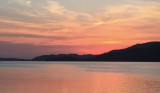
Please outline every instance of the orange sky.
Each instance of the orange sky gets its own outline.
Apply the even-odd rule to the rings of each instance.
[[[160,26],[159,28],[160,20],[160,2],[156,0],[137,0],[133,1],[129,0],[116,0],[116,2],[109,0],[102,0],[98,1],[94,0],[92,6],[90,0],[82,0],[77,1],[73,0],[68,0],[67,2],[64,0],[2,0],[0,3],[0,39],[1,51],[15,48],[13,49],[15,55],[7,51],[1,52],[0,57],[32,57],[43,54],[52,54],[67,53],[90,54],[98,54],[106,52],[115,49],[125,48],[126,47],[138,43],[146,42],[151,41],[156,41],[160,40]],[[26,48],[33,50],[32,55],[25,51]],[[62,47],[57,47],[58,46],[64,46]],[[37,50],[34,49],[37,47]],[[39,48],[42,50],[38,50]]]

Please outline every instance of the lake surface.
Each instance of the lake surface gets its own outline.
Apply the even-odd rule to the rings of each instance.
[[[0,93],[160,93],[160,63],[150,62],[147,63],[143,62],[88,62],[0,62]]]

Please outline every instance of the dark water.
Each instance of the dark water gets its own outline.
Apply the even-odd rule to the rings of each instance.
[[[113,62],[108,63],[102,62],[85,62],[87,63],[81,62],[75,62],[77,63],[69,62],[65,62],[61,63],[55,62],[0,62],[0,93],[160,93],[160,63],[148,62],[150,63],[138,62],[131,62],[133,63],[125,62],[117,62],[119,63]]]

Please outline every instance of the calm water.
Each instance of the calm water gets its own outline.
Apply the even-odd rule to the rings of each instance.
[[[55,62],[0,62],[0,93],[160,93],[160,63],[140,63],[132,62],[134,63],[120,62],[119,63],[113,62],[109,63],[97,62],[92,62],[88,63],[80,62],[72,63],[74,62],[65,62],[61,63]]]

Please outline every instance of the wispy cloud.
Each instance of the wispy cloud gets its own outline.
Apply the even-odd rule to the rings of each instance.
[[[31,3],[31,1],[29,0],[9,0],[8,3],[11,4],[13,3],[23,5],[29,6]]]

